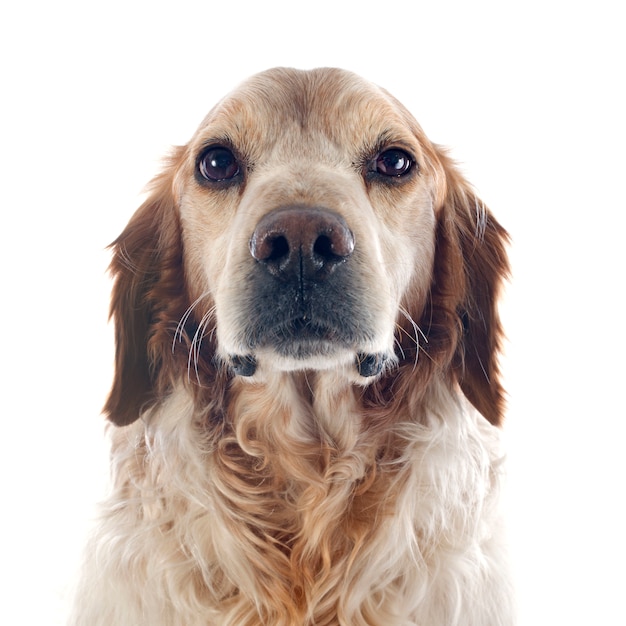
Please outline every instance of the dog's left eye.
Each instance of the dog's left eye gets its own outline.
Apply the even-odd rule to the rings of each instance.
[[[406,175],[413,167],[414,163],[413,159],[403,150],[395,148],[391,148],[378,154],[373,163],[375,171],[379,174],[390,177],[400,177]]]
[[[212,182],[216,182],[230,180],[239,174],[240,168],[238,160],[230,149],[220,146],[208,148],[200,157],[198,161],[198,170],[201,176],[206,180]]]

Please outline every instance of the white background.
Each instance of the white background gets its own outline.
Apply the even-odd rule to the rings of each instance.
[[[345,67],[387,88],[408,106],[434,142],[447,144],[482,197],[513,236],[514,275],[503,310],[510,340],[504,365],[511,406],[505,431],[509,453],[510,531],[523,626],[626,624],[625,405],[624,253],[625,35],[618,2],[465,2],[390,0],[347,2],[209,1],[205,2],[39,2],[5,3],[0,15],[1,127],[2,410],[0,432],[0,624],[62,624],[66,592],[95,503],[102,493],[107,474],[100,411],[111,379],[112,337],[107,318],[109,287],[105,246],[116,237],[140,202],[141,191],[170,145],[185,143],[210,107],[248,75],[274,65]]]

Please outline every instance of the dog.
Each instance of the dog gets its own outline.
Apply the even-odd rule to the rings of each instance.
[[[496,301],[508,274],[508,235],[475,193],[443,149],[431,142],[409,112],[387,92],[348,72],[336,69],[297,70],[278,68],[251,77],[212,109],[187,145],[174,149],[162,173],[153,180],[146,199],[112,247],[112,301],[116,348],[114,382],[104,410],[110,422],[112,489],[87,550],[71,623],[82,626],[366,626],[507,626],[515,620],[498,499],[503,457],[499,435],[505,404],[498,363],[503,337]]]

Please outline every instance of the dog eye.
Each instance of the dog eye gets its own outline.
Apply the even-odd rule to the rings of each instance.
[[[240,171],[239,162],[231,150],[224,147],[218,146],[207,149],[200,157],[198,163],[198,170],[201,176],[208,181],[215,182],[229,180],[235,177]]]
[[[390,177],[400,177],[408,173],[412,168],[414,163],[411,157],[403,150],[393,148],[381,152],[374,160],[374,168],[376,172],[382,175]]]

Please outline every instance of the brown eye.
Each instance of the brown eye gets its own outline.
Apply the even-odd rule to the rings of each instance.
[[[403,150],[392,148],[382,152],[374,159],[374,168],[376,172],[382,175],[390,177],[400,177],[408,173],[412,168],[414,163],[411,157]]]
[[[240,172],[239,162],[231,150],[224,147],[219,146],[212,147],[203,152],[198,161],[198,170],[201,176],[207,181],[214,182],[229,180],[235,177]]]

